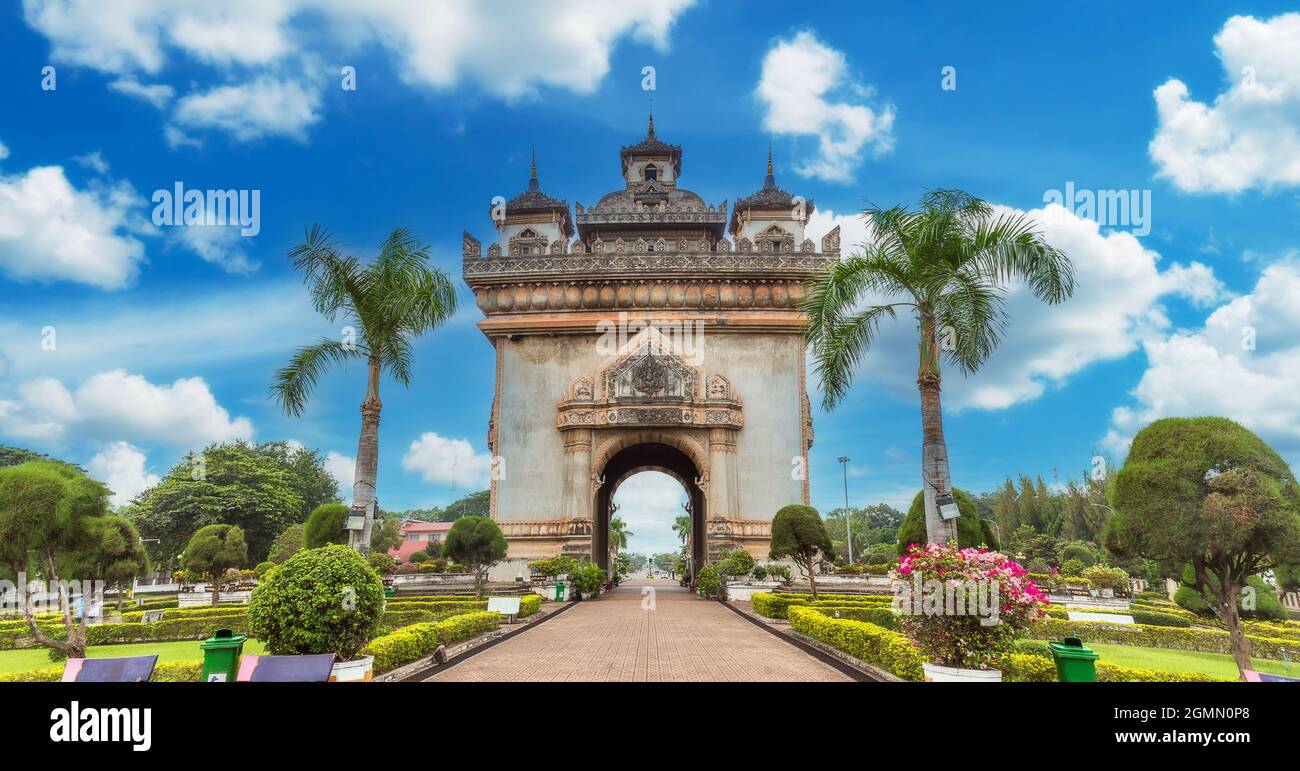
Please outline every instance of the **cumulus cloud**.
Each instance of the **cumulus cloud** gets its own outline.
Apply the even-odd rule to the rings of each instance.
[[[0,142],[0,160],[4,160],[8,157],[10,152],[7,146],[2,142]]]
[[[175,228],[171,231],[175,240],[207,262],[216,265],[228,273],[237,274],[248,274],[254,272],[260,267],[260,263],[249,256],[246,251],[247,239],[241,235],[239,225],[191,225]]]
[[[1267,188],[1300,185],[1300,13],[1286,13],[1263,21],[1250,16],[1231,16],[1214,38],[1216,56],[1221,60],[1228,85],[1210,104],[1192,99],[1186,83],[1173,77],[1154,90],[1159,123],[1148,150],[1161,175],[1170,178],[1178,188],[1191,192],[1235,193],[1252,188]]]
[[[89,464],[89,472],[92,477],[105,483],[113,493],[110,500],[114,507],[124,506],[139,493],[159,483],[161,477],[146,471],[146,455],[133,445],[123,441],[116,441],[111,443],[93,457]]]
[[[426,432],[412,442],[402,459],[403,469],[409,472],[418,473],[425,482],[449,485],[462,488],[482,488],[489,483],[492,464],[491,455],[476,453],[472,446],[467,440],[445,438],[433,432]]]
[[[196,141],[184,128],[225,130],[241,141],[268,136],[301,137],[318,118],[320,91],[332,75],[309,74],[315,54],[340,61],[373,48],[388,54],[403,81],[418,87],[448,89],[467,83],[509,100],[535,95],[542,86],[592,93],[610,69],[610,54],[621,40],[630,39],[665,50],[674,21],[694,0],[669,0],[609,3],[596,0],[555,0],[545,3],[469,0],[391,0],[381,3],[355,3],[344,0],[240,0],[216,4],[194,0],[129,0],[107,4],[93,0],[29,0],[25,5],[25,21],[51,41],[54,59],[117,75],[114,89],[163,107],[173,96],[158,85],[140,86],[140,74],[159,81],[173,59],[190,60],[213,69],[218,76],[179,100],[166,132],[172,144]]]
[[[145,224],[139,212],[140,198],[129,183],[103,184],[97,183],[80,190],[70,182],[61,166],[42,166],[15,175],[0,174],[0,271],[13,279],[24,281],[69,281],[107,289],[120,289],[134,283],[144,256],[144,246],[136,237]]]
[[[764,129],[777,135],[816,136],[818,144],[818,153],[795,169],[800,175],[838,182],[850,182],[866,148],[879,153],[892,150],[893,105],[873,106],[873,91],[850,79],[845,54],[824,44],[810,31],[800,31],[788,40],[777,40],[765,55],[756,95],[765,108]]]
[[[340,493],[345,499],[349,499],[355,480],[355,458],[333,451],[326,453],[324,461],[324,468],[337,481]]]
[[[245,417],[231,418],[227,410],[220,406],[202,378],[181,378],[168,385],[155,385],[143,377],[118,369],[93,375],[72,391],[58,379],[46,377],[29,380],[19,385],[16,399],[0,399],[0,433],[21,440],[33,441],[46,445],[59,445],[69,442],[127,436],[138,442],[153,442],[184,447],[195,447],[217,442],[251,438],[253,431],[251,422]]]
[[[306,129],[319,120],[320,88],[295,80],[279,80],[266,75],[246,84],[220,86],[207,91],[189,94],[178,101],[172,120],[181,131],[216,129],[224,130],[240,141],[251,141],[270,136],[283,136],[299,140],[306,139]],[[174,144],[184,143],[184,133],[168,134]]]
[[[144,84],[133,78],[120,78],[110,83],[109,88],[123,94],[146,102],[159,109],[163,109],[175,97],[175,90],[172,86],[164,84]]]
[[[1132,394],[1135,403],[1118,407],[1112,413],[1112,425],[1105,438],[1107,448],[1123,455],[1133,435],[1149,422],[1163,417],[1226,416],[1257,432],[1282,453],[1300,453],[1300,375],[1300,339],[1295,335],[1300,326],[1300,262],[1294,259],[1267,266],[1260,275],[1251,293],[1235,298],[1211,312],[1200,330],[1176,332],[1144,343],[1148,366]]]
[[[1051,307],[1039,301],[1022,285],[1007,286],[1006,310],[1011,320],[996,351],[977,373],[967,378],[949,367],[944,378],[944,409],[1001,409],[1039,397],[1049,386],[1058,385],[1093,363],[1124,357],[1138,350],[1143,340],[1159,334],[1170,325],[1161,302],[1175,296],[1199,303],[1222,299],[1225,290],[1212,271],[1201,263],[1161,265],[1161,256],[1128,232],[1101,229],[1095,221],[1085,219],[1054,203],[1025,213],[1035,220],[1047,241],[1064,251],[1074,261],[1076,284],[1074,295],[1062,304]],[[916,345],[914,323],[901,315],[897,322],[885,324],[875,346],[858,367],[859,377],[875,380],[899,398],[915,399]],[[865,240],[865,229],[857,218],[841,219],[828,210],[825,219],[809,226],[852,225]],[[888,302],[898,298],[874,297],[869,304]],[[994,207],[1004,213],[1019,212],[1007,207]],[[844,237],[845,254],[851,242]]]

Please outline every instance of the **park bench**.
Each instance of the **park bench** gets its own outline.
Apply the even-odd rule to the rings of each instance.
[[[335,659],[335,654],[303,655],[298,656],[288,655],[282,656],[245,654],[241,656],[236,681],[241,682],[325,682],[329,680]]]
[[[69,658],[66,662],[61,682],[107,682],[111,683],[130,682],[147,682],[151,677],[158,659],[157,654],[144,656],[88,659],[84,658]]]

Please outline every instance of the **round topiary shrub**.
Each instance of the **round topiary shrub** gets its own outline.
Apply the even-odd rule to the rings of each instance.
[[[422,563],[431,559],[430,555],[426,552],[422,551],[418,551],[410,555],[409,560],[412,563],[417,564]]]
[[[262,580],[270,570],[276,567],[276,563],[269,561],[265,561],[258,564],[254,571],[257,579]]]
[[[305,548],[311,549],[318,548],[331,544],[347,544],[348,534],[345,528],[350,509],[347,505],[340,503],[323,503],[312,511],[304,527],[303,540]]]
[[[334,653],[342,660],[349,660],[375,635],[385,603],[382,582],[373,568],[354,550],[339,544],[300,551],[260,582],[253,591],[248,610],[251,632],[274,655],[296,655]]]

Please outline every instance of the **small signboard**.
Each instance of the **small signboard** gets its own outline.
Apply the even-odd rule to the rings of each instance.
[[[163,620],[164,614],[164,610],[157,610],[153,611],[145,611],[142,615],[142,623],[155,623]]]
[[[1130,625],[1135,623],[1133,616],[1129,615],[1071,611],[1067,614],[1070,621],[1077,621],[1104,622],[1117,624]]]
[[[521,601],[519,597],[492,597],[488,599],[487,611],[494,611],[512,618],[519,614]]]

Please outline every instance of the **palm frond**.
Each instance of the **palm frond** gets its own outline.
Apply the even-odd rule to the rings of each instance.
[[[364,346],[353,346],[326,338],[314,345],[299,349],[287,365],[276,372],[271,390],[272,397],[288,413],[294,416],[300,416],[320,376],[332,366],[344,363],[348,360],[365,356],[369,353]]]

